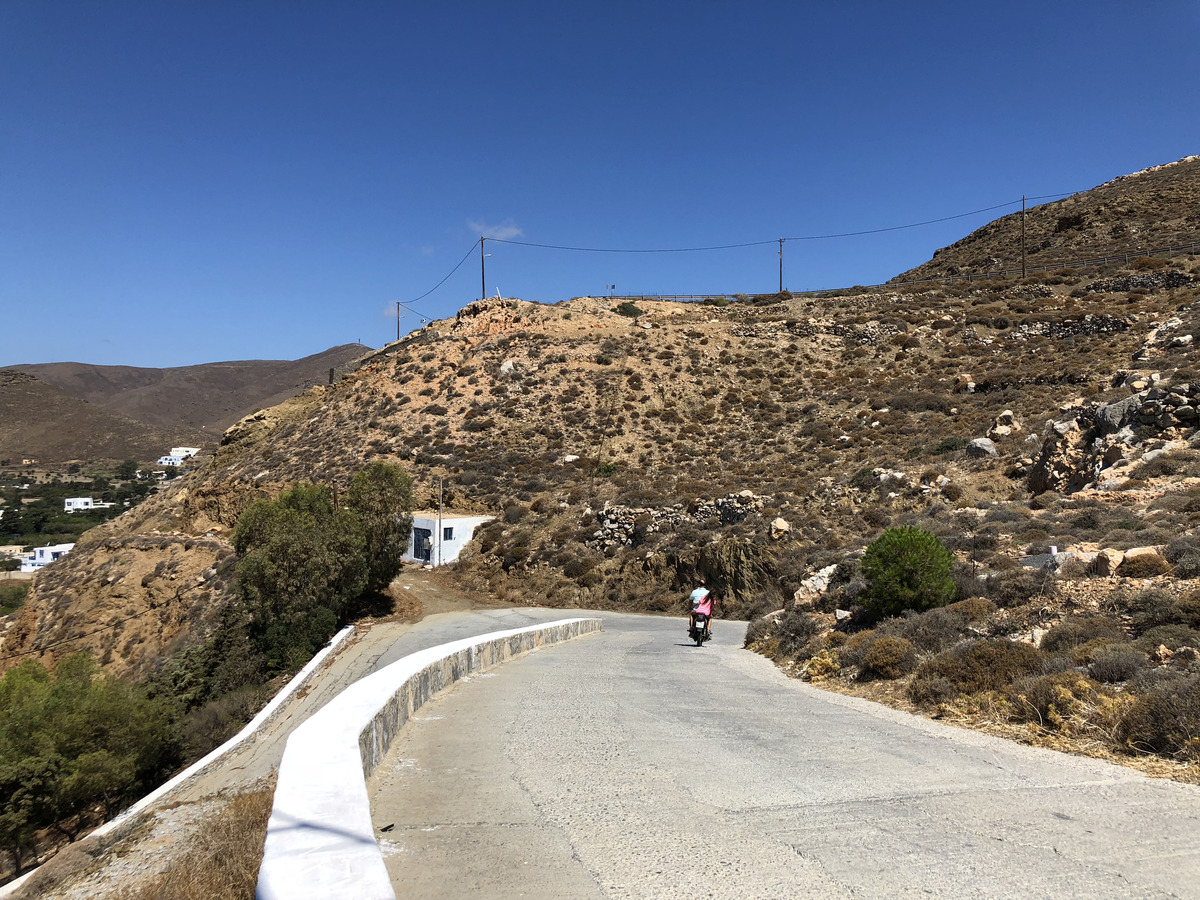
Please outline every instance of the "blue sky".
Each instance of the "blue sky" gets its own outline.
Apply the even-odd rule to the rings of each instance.
[[[950,216],[1031,196],[1087,189],[1116,176],[1200,152],[1200,4],[1192,0],[975,4],[940,2],[443,3],[268,0],[193,3],[7,0],[0,7],[0,304],[5,325],[0,364],[65,361],[162,367],[241,358],[296,358],[351,340],[379,346],[396,336],[395,300],[412,301],[440,282],[483,235],[575,247],[647,249],[701,247],[882,228]],[[579,253],[488,242],[487,291],[549,303],[588,293],[764,293],[778,288],[778,244],[702,253]],[[786,243],[784,282],[791,291],[885,281],[1017,204],[998,211],[876,236]],[[478,251],[441,288],[413,305],[426,316],[445,317],[481,294]],[[409,312],[400,330],[416,328],[420,315]]]

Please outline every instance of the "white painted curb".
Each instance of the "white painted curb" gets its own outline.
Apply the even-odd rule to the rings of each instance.
[[[195,776],[212,763],[228,753],[254,733],[277,714],[280,709],[307,681],[322,664],[354,631],[354,626],[350,625],[342,629],[295,675],[241,731],[224,743],[103,825],[89,833],[85,838],[102,837],[116,829]],[[39,869],[35,868],[0,888],[0,899],[13,893]]]
[[[396,900],[374,832],[365,780],[387,752],[393,737],[419,707],[455,681],[542,646],[601,630],[601,619],[577,618],[463,639],[414,653],[353,684],[291,733],[281,761],[256,894],[257,900],[287,900],[345,898],[356,900]]]

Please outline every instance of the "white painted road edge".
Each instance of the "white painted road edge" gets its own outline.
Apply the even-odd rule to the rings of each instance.
[[[274,717],[279,710],[309,679],[322,664],[355,630],[353,625],[348,625],[337,633],[240,732],[102,826],[89,833],[87,837],[102,837],[116,829],[144,811],[167,794],[198,774],[208,766],[231,751]],[[14,892],[38,870],[36,868],[0,888],[0,898],[8,896]]]
[[[291,733],[281,760],[256,893],[257,900],[338,900],[396,900],[374,831],[365,780],[385,755],[392,740],[411,715],[438,692],[470,674],[480,672],[526,652],[602,629],[600,618],[576,618],[463,639],[414,653],[352,684]]]

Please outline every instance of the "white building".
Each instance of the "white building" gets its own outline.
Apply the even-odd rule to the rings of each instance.
[[[35,572],[66,555],[74,546],[74,542],[35,548],[33,554],[24,557],[20,568],[20,572]]]
[[[157,464],[163,466],[178,467],[182,465],[184,457],[173,455],[164,455],[158,459]]]
[[[406,561],[427,563],[435,566],[454,562],[465,546],[472,538],[476,529],[485,523],[493,520],[493,516],[480,516],[441,512],[439,528],[439,511],[426,511],[413,512],[413,525],[407,549],[403,557]]]
[[[196,456],[200,451],[201,448],[187,447],[175,447],[170,450],[168,455],[172,457],[176,457],[184,459]]]
[[[92,497],[80,497],[76,498],[64,498],[64,511],[67,513],[72,513],[78,510],[85,511],[94,509],[94,502]]]

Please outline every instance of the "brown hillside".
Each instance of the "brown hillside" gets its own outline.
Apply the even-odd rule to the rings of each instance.
[[[10,369],[0,370],[0,459],[19,464],[23,458],[35,458],[45,466],[73,460],[122,460],[131,458],[144,461],[156,460],[174,445],[192,445],[204,438],[203,434],[186,426],[158,426],[136,421],[98,405],[81,400],[31,375]]]
[[[375,353],[333,386],[321,385],[232,425],[208,465],[106,527],[90,546],[114,546],[157,531],[225,535],[248,503],[301,479],[344,485],[352,472],[375,458],[400,461],[417,479],[417,506],[435,504],[437,478],[444,478],[447,506],[496,514],[456,568],[461,581],[518,602],[668,610],[699,570],[721,585],[727,615],[750,615],[781,607],[814,571],[845,560],[892,524],[917,523],[933,531],[974,570],[1008,578],[1020,556],[1054,547],[1126,549],[1189,538],[1200,523],[1200,452],[1188,443],[1196,432],[1200,377],[1191,335],[1200,336],[1200,254],[1013,278],[841,293],[816,298],[770,297],[723,306],[646,301],[637,320],[615,313],[612,301],[587,297],[549,307],[510,299],[481,301]],[[75,638],[116,616],[99,572],[113,557],[83,546],[71,557],[79,588],[71,608],[106,610],[46,626],[52,583],[39,576],[24,628],[0,645],[1,654]],[[1017,631],[1050,607],[1024,592],[1004,627]],[[231,595],[215,590],[193,604],[198,622]],[[144,609],[146,591],[133,583],[123,598],[131,615]],[[968,453],[967,442],[989,435],[996,455]],[[115,624],[114,654],[127,644],[124,624]],[[1145,175],[1124,182],[1139,197]],[[1125,223],[1153,231],[1156,219]],[[1191,179],[1192,167],[1165,169]]]
[[[1031,268],[1182,245],[1200,241],[1200,156],[1194,156],[1121,177],[1085,192],[1026,210],[1025,239],[1027,266]],[[1021,269],[1021,213],[1017,212],[995,220],[952,245],[937,251],[931,261],[892,279],[897,282]]]
[[[330,368],[341,369],[371,350],[362,344],[346,344],[297,360],[263,360],[231,361],[164,369],[93,365],[71,362],[11,366],[79,398],[135,420],[162,427],[184,427],[207,432],[214,440],[223,430],[253,409],[273,406],[311,386],[327,382]]]

